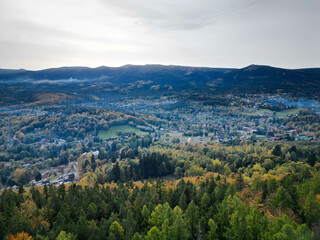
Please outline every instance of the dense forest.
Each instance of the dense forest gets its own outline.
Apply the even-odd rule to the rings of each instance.
[[[273,180],[257,183],[251,193],[243,190],[246,186],[240,175],[234,184],[225,183],[225,179],[208,179],[197,184],[182,180],[175,186],[168,186],[162,181],[147,182],[138,185],[131,182],[124,184],[115,184],[83,188],[75,183],[69,186],[51,187],[45,187],[41,189],[32,189],[26,193],[22,187],[18,193],[6,190],[1,196],[1,233],[2,237],[11,232],[27,233],[39,239],[102,239],[219,239],[313,239],[310,228],[319,217],[319,202],[315,198],[314,193],[320,191],[319,175],[314,176],[296,187],[292,185],[295,181],[296,175],[287,175],[282,181],[278,182]],[[258,194],[262,201],[272,196],[269,202],[271,208],[276,212],[284,211],[295,212],[302,217],[298,224],[285,215],[270,218],[267,211],[258,204],[245,202],[240,197],[245,194]],[[301,206],[302,200],[307,202]]]
[[[138,145],[121,149],[118,157],[109,164],[90,155],[80,161],[83,165],[84,176],[78,184],[74,183],[65,185],[26,188],[21,185],[17,191],[5,190],[0,196],[0,230],[1,238],[14,239],[314,239],[319,237],[320,199],[319,151],[319,147],[310,145],[302,146],[292,145],[258,144],[248,142],[238,146],[193,144],[162,146],[158,144],[144,148]],[[172,178],[154,178],[172,175],[176,176]],[[116,146],[109,151],[118,151]]]

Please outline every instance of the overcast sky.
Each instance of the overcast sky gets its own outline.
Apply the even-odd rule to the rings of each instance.
[[[63,66],[120,66],[126,64],[165,64],[220,67],[243,67],[250,64],[263,64],[289,68],[320,67],[320,0],[131,0],[0,0],[0,68],[15,68],[38,69]]]

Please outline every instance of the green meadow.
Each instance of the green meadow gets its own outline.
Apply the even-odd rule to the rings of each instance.
[[[290,115],[298,114],[300,110],[305,110],[302,108],[292,108],[294,109],[289,109],[281,111],[277,111],[276,114],[277,117],[282,118],[287,116]],[[273,111],[272,111],[268,109],[261,109],[255,112],[243,113],[244,114],[250,116],[262,116],[266,113],[273,114]]]
[[[146,135],[147,133],[148,132],[144,132],[134,127],[127,125],[121,125],[119,126],[115,126],[111,127],[107,130],[103,130],[99,131],[98,136],[99,137],[106,140],[116,138],[118,137],[117,133],[119,132],[124,133],[129,133],[133,132],[133,133]]]

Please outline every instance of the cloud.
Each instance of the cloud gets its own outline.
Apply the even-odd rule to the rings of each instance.
[[[154,63],[205,66],[240,67],[253,63],[274,65],[282,67],[297,67],[320,66],[319,53],[320,32],[316,30],[320,21],[320,1],[316,0],[197,0],[163,0],[159,1],[141,0],[67,0],[44,1],[40,0],[0,0],[0,49],[2,53],[0,57],[0,67],[23,68],[35,69],[65,65],[81,65],[94,66],[105,65],[118,66],[128,63],[135,64]]]
[[[139,19],[139,22],[149,25],[155,28],[160,28],[176,30],[191,30],[201,28],[215,22],[215,20],[228,17],[238,11],[254,7],[254,6],[263,4],[266,1],[248,0],[232,0],[228,1],[212,0],[203,0],[195,1],[191,0],[179,1],[169,1],[165,0],[161,1],[148,1],[150,0],[134,1],[127,0],[119,1],[115,0],[107,1],[101,0],[101,3],[105,5],[106,8],[110,8],[110,5],[118,10],[117,12],[122,15]]]

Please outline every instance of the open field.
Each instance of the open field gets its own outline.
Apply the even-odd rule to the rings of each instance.
[[[304,110],[303,108],[293,108],[295,109],[290,109],[281,111],[276,113],[276,116],[280,117],[284,117],[290,115],[299,114],[299,111]]]
[[[107,130],[103,130],[99,131],[99,132],[98,136],[103,139],[111,139],[116,138],[118,137],[117,133],[119,132],[124,133],[128,133],[133,132],[137,134],[141,134],[146,135],[147,133],[148,132],[144,132],[134,127],[127,125],[121,125],[119,126],[115,126],[111,127]]]
[[[266,114],[266,113],[269,114],[273,114],[273,112],[271,110],[267,109],[261,109],[255,112],[244,112],[243,114],[250,116],[262,116]]]
[[[300,110],[305,110],[302,108],[292,108],[294,109],[289,109],[277,112],[276,111],[276,116],[280,118],[287,117],[285,116],[291,115],[298,114]],[[245,113],[242,114],[249,116],[262,116],[266,114],[266,113],[269,114],[273,115],[273,111],[272,111],[268,109],[261,109],[255,112],[251,112]]]

